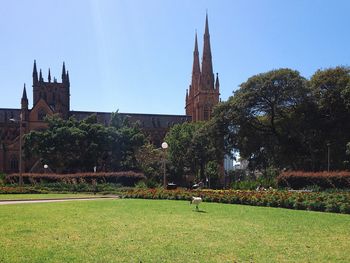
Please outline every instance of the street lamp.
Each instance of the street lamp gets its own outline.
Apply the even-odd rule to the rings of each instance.
[[[23,186],[22,166],[22,139],[23,135],[22,128],[22,112],[19,117],[21,118],[18,120],[11,118],[10,121],[15,122],[19,122],[20,126],[20,130],[19,145],[19,186]]]
[[[45,163],[43,167],[44,167],[44,173],[46,174],[48,167],[47,163],[46,165]]]
[[[166,154],[166,149],[168,148],[168,144],[165,142],[163,142],[161,146],[164,151],[163,169],[164,174],[163,175],[163,186],[165,190],[166,187],[166,157],[165,152]]]

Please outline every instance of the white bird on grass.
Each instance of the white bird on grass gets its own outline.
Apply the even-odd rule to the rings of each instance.
[[[200,197],[192,197],[192,200],[191,198],[190,204],[195,204],[196,206],[196,211],[199,211],[199,208],[198,207],[201,202],[202,202],[202,198]]]

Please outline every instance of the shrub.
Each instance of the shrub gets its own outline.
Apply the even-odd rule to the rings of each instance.
[[[295,189],[300,189],[308,187],[319,189],[340,188],[338,189],[350,188],[350,172],[345,171],[333,172],[318,172],[314,173],[310,172],[292,171],[288,171],[280,174],[277,178],[277,183],[279,187],[289,187]]]
[[[62,182],[75,185],[80,184],[91,184],[95,180],[96,183],[109,183],[120,184],[124,186],[135,186],[136,183],[142,180],[146,179],[144,174],[130,171],[126,171],[124,172],[115,172],[103,173],[105,172],[97,173],[87,173],[65,174],[38,174],[28,173],[22,174],[24,183],[32,184],[45,183],[53,183]],[[14,183],[18,182],[19,174],[12,174],[11,175],[7,175],[5,179],[7,183]]]
[[[324,192],[320,193],[296,191],[253,191],[231,190],[188,190],[178,189],[174,190],[154,189],[138,189],[134,188],[124,193],[124,197],[129,198],[161,199],[178,200],[188,200],[193,196],[201,196],[204,202],[213,202],[262,206],[280,207],[293,209],[319,211],[342,213],[350,213],[350,192],[326,193]]]
[[[5,181],[6,174],[5,174],[1,172],[0,173],[0,185],[2,185],[6,182]]]

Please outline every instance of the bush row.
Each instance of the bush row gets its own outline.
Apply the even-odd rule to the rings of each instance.
[[[30,194],[40,193],[44,194],[49,193],[78,193],[76,192],[85,193],[113,194],[119,194],[124,191],[130,190],[130,187],[125,187],[119,184],[108,183],[104,184],[97,184],[95,185],[87,183],[83,183],[73,184],[61,182],[56,182],[54,183],[50,183],[31,185],[26,185],[20,188],[18,185],[14,185],[0,186],[0,194],[27,194],[32,193]]]
[[[338,189],[350,188],[350,172],[345,171],[335,172],[314,172],[316,173],[311,172],[291,171],[287,171],[281,173],[277,178],[277,183],[279,187],[289,187],[295,189],[301,189],[307,187],[313,186],[317,186],[324,189],[333,188],[340,188]]]
[[[23,179],[24,183],[31,184],[35,184],[52,183],[61,182],[69,184],[94,183],[109,183],[120,184],[124,186],[134,186],[138,182],[147,178],[142,173],[138,173],[130,171],[126,171],[124,172],[116,172],[102,173],[104,172],[96,173],[86,173],[64,174],[40,174],[28,173],[22,174]],[[6,176],[5,182],[11,184],[18,183],[19,178],[19,174],[11,174]]]
[[[192,196],[198,196],[202,197],[203,201],[233,204],[240,204],[258,206],[279,207],[293,209],[319,211],[341,213],[345,213],[350,214],[350,192],[344,192],[331,193],[321,192],[316,192],[278,191],[274,190],[268,191],[251,191],[229,190],[203,190],[199,191],[195,190],[174,190],[152,189],[134,189],[126,192],[124,196],[126,198],[162,199],[183,200],[190,200]]]

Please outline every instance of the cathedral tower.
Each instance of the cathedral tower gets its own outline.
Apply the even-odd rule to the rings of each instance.
[[[38,76],[36,61],[34,61],[33,72],[33,108],[42,99],[44,100],[54,113],[60,114],[62,118],[68,118],[69,114],[70,106],[70,89],[69,74],[65,68],[65,64],[63,61],[62,74],[62,83],[57,82],[56,78],[53,78],[53,81],[51,81],[51,73],[49,68],[48,73],[48,80],[46,83],[43,78],[41,68]]]
[[[195,36],[194,58],[193,62],[192,77],[191,83],[188,90],[186,92],[186,115],[192,116],[192,122],[209,120],[211,117],[211,113],[213,108],[219,101],[219,84],[218,73],[215,80],[213,71],[209,29],[208,18],[206,14],[204,39],[202,60],[201,69],[199,62],[199,56],[197,38],[197,33]]]

